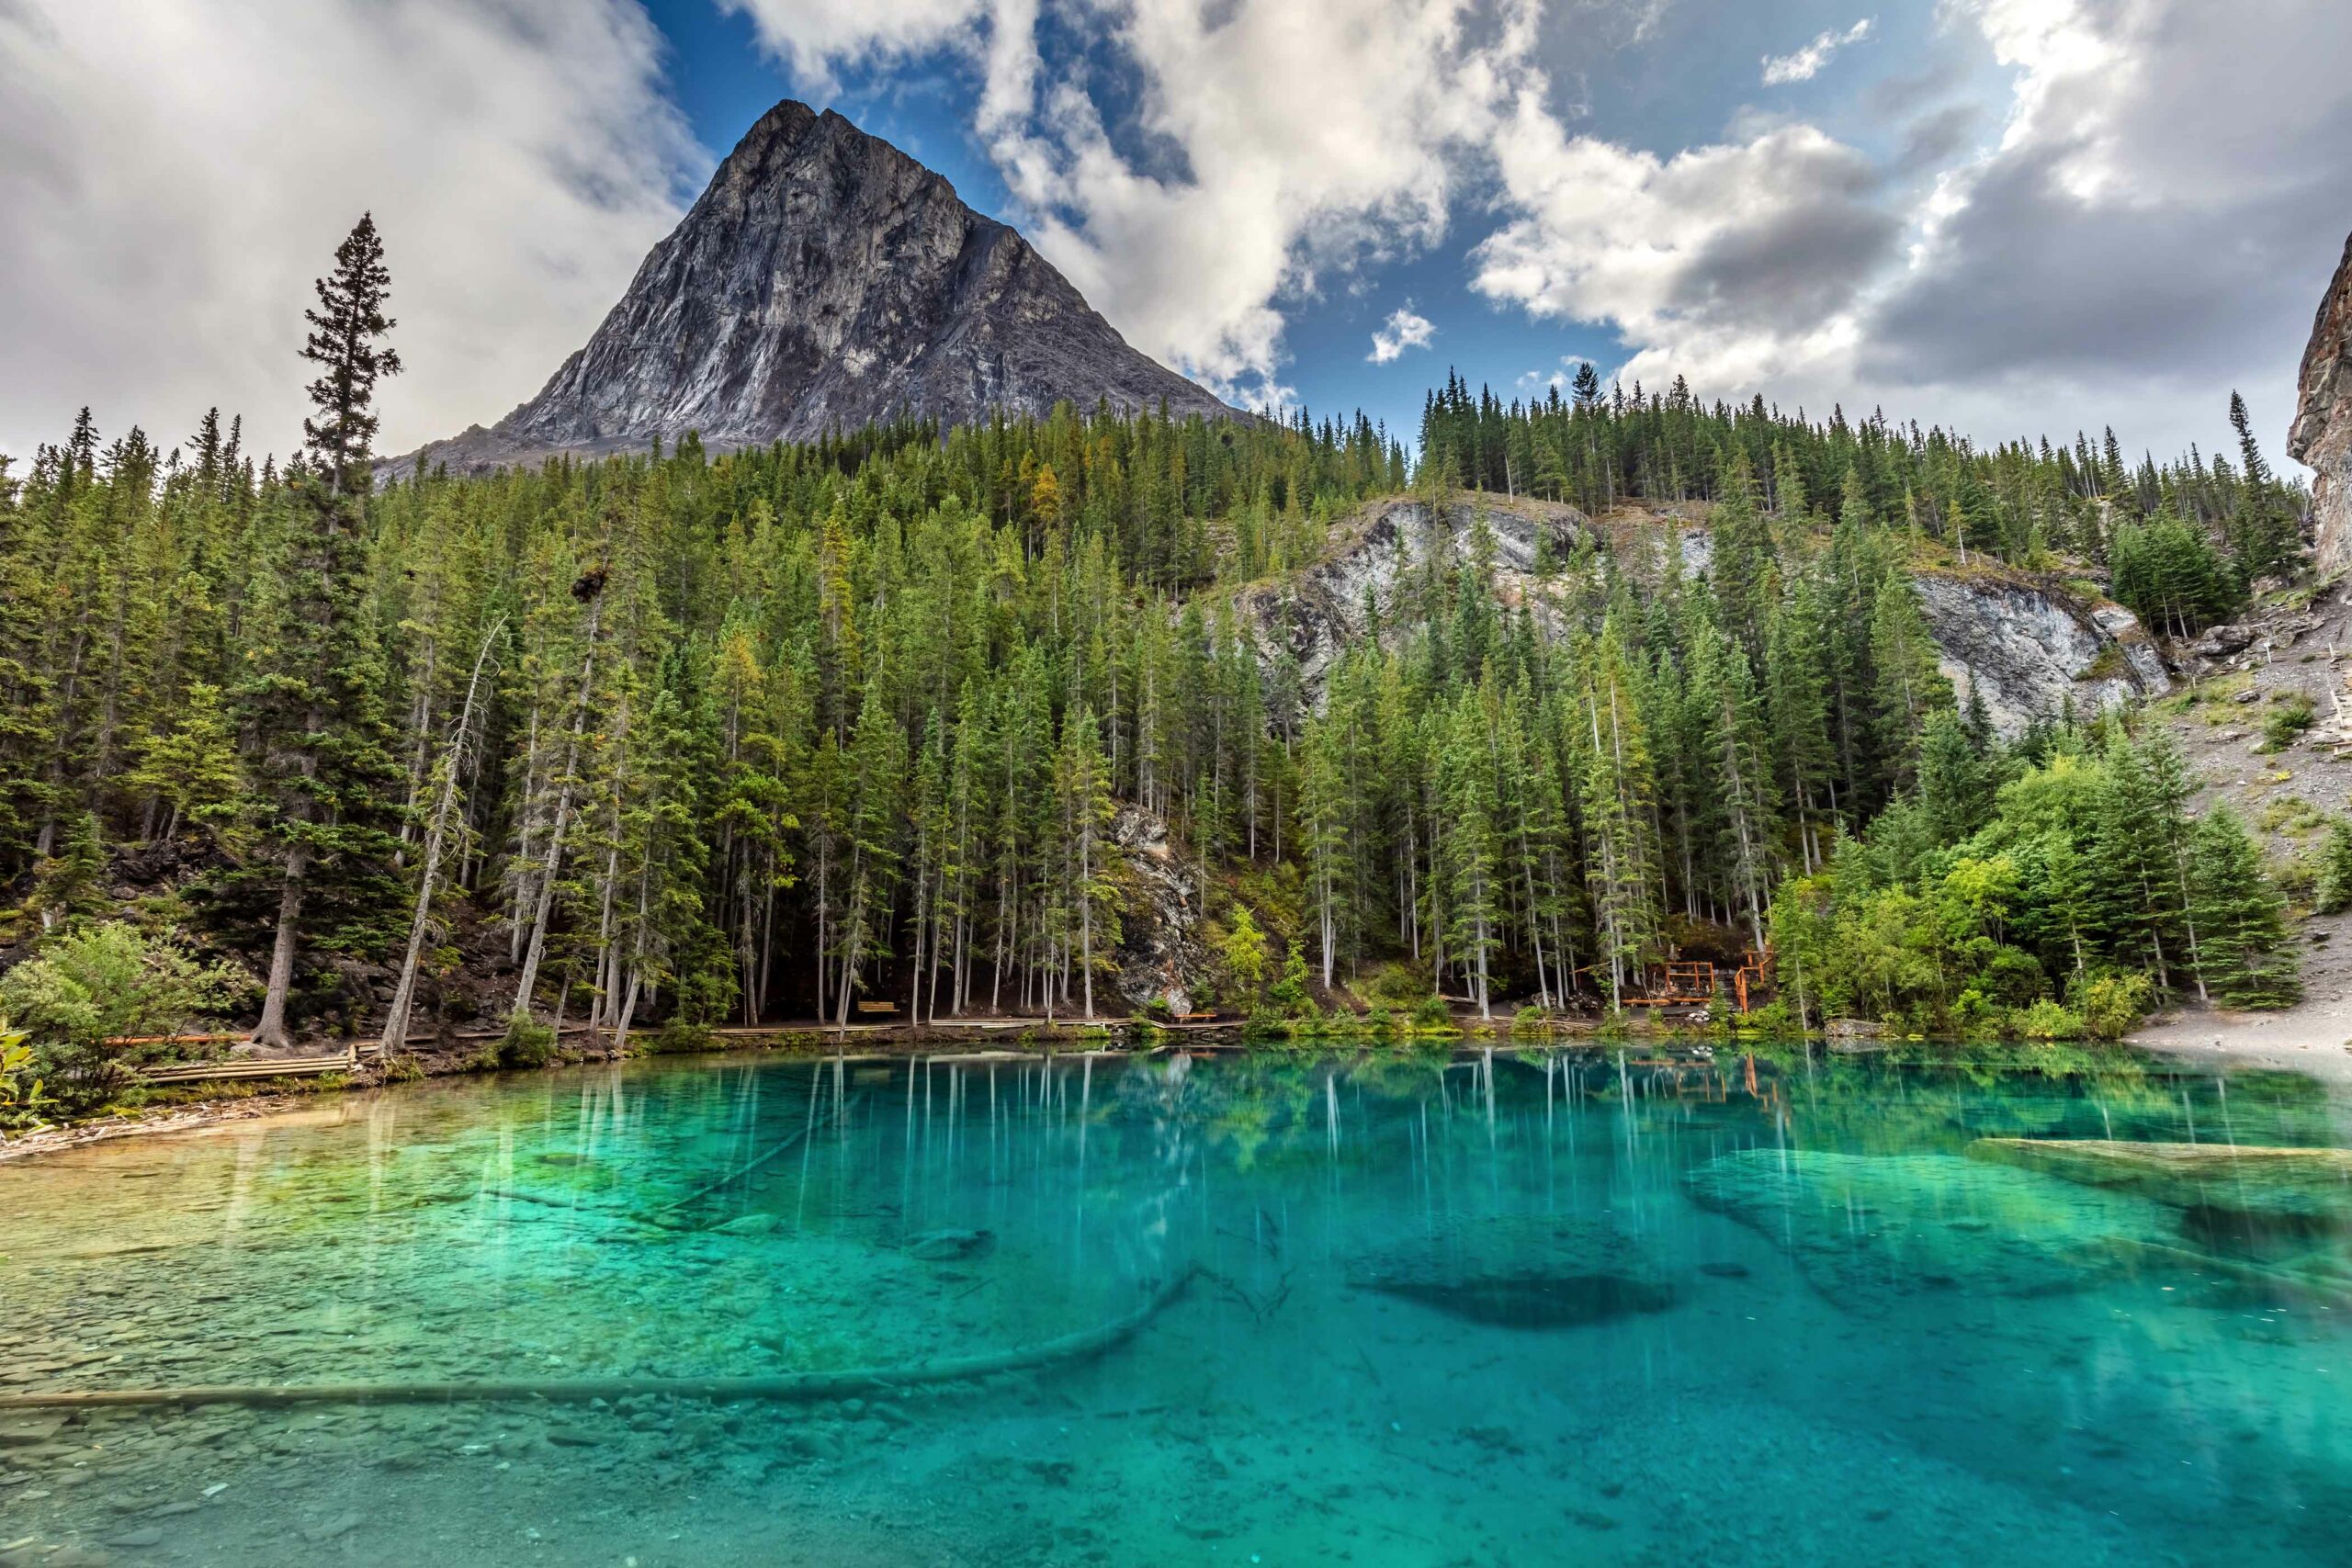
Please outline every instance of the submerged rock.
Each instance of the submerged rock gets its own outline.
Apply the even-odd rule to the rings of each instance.
[[[910,1238],[905,1247],[906,1256],[920,1261],[933,1262],[950,1261],[976,1255],[988,1249],[993,1243],[992,1232],[985,1230],[940,1229]]]
[[[1583,1222],[1510,1216],[1462,1223],[1417,1242],[1365,1255],[1351,1264],[1346,1276],[1351,1287],[1410,1300],[1474,1322],[1509,1327],[1550,1328],[1576,1326],[1668,1309],[1678,1300],[1676,1290],[1647,1269],[1631,1238],[1612,1228]]]
[[[1359,1287],[1415,1301],[1469,1321],[1500,1326],[1541,1329],[1585,1325],[1633,1314],[1666,1310],[1677,1298],[1671,1287],[1649,1280],[1608,1274],[1556,1274],[1530,1272],[1512,1275],[1474,1275],[1449,1281],[1371,1280]]]
[[[1976,1139],[1966,1151],[1972,1159],[2024,1167],[2088,1186],[2130,1190],[2176,1207],[2193,1207],[2227,1196],[2233,1207],[2342,1214],[2352,1209],[2352,1150],[2194,1144],[1989,1137]]]
[[[2035,1170],[2082,1186],[2132,1193],[2179,1212],[2177,1227],[2183,1238],[2214,1252],[2280,1259],[2327,1247],[2352,1229],[2352,1151],[2323,1148],[1994,1137],[1975,1140],[1967,1151],[1972,1159]]]
[[[2177,1239],[2158,1211],[2135,1200],[2040,1174],[1949,1155],[1861,1156],[1832,1152],[1758,1148],[1723,1156],[1687,1173],[1684,1185],[1696,1202],[1738,1220],[1791,1250],[1809,1282],[1846,1311],[1869,1314],[1918,1292],[1961,1290],[1977,1294],[2027,1296],[2068,1293],[2161,1261]]]
[[[778,1215],[763,1212],[754,1212],[734,1217],[711,1228],[720,1233],[738,1235],[763,1235],[774,1234],[781,1223]]]

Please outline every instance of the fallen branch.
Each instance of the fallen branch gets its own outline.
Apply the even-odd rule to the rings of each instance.
[[[837,1117],[829,1100],[822,1112],[812,1116],[771,1149],[731,1172],[652,1211],[646,1218],[658,1224],[672,1224],[667,1215],[730,1186],[776,1160],[815,1132],[831,1126]],[[839,1114],[843,1118],[857,1106],[864,1096],[852,1096]]]
[[[879,1368],[759,1376],[703,1378],[618,1377],[548,1382],[535,1381],[267,1385],[196,1385],[175,1388],[68,1391],[0,1395],[0,1410],[233,1404],[264,1407],[322,1404],[412,1404],[535,1402],[574,1404],[646,1396],[728,1401],[802,1402],[988,1377],[1099,1355],[1129,1338],[1185,1292],[1198,1269],[1192,1265],[1172,1275],[1134,1310],[1091,1327],[1014,1349]]]

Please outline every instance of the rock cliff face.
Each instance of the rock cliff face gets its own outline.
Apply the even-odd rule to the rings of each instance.
[[[1549,533],[1554,559],[1565,562],[1580,538],[1592,538],[1615,549],[1622,566],[1650,578],[1662,570],[1661,550],[1678,548],[1685,573],[1702,574],[1711,567],[1711,536],[1673,508],[1631,528],[1600,529],[1576,508],[1544,502],[1476,496],[1450,504],[1440,515],[1422,501],[1399,499],[1372,504],[1341,529],[1324,559],[1292,579],[1242,589],[1236,606],[1254,627],[1269,661],[1286,650],[1296,663],[1305,699],[1319,705],[1326,674],[1343,649],[1369,633],[1368,600],[1386,623],[1412,616],[1413,570],[1433,558],[1472,558],[1482,516],[1491,541],[1499,595],[1516,604],[1532,579],[1540,535]],[[1923,615],[1939,652],[1939,664],[1962,694],[1973,677],[1998,731],[2012,739],[2038,719],[2058,719],[2069,707],[2084,717],[2170,689],[2165,660],[2132,614],[2117,604],[2085,601],[2026,579],[1975,570],[1963,576],[1925,572],[1917,579]]]
[[[2352,240],[2347,240],[2345,254],[2319,310],[2312,334],[2300,368],[2298,409],[2287,446],[2288,455],[2315,470],[2315,566],[2324,574],[2352,564]]]
[[[753,125],[676,230],[651,251],[618,305],[537,395],[487,430],[479,426],[388,466],[397,474],[420,460],[475,470],[566,452],[588,455],[639,449],[695,431],[713,449],[809,438],[906,413],[965,424],[994,410],[1043,414],[1058,400],[1225,416],[1235,411],[1130,346],[1019,233],[965,207],[946,180],[837,115],[787,100]]]
[[[1311,701],[1319,702],[1325,677],[1343,649],[1369,633],[1368,600],[1387,621],[1400,610],[1399,594],[1413,569],[1435,558],[1472,559],[1479,547],[1478,524],[1484,518],[1495,559],[1498,592],[1513,603],[1533,571],[1540,537],[1548,534],[1555,560],[1564,560],[1591,523],[1575,507],[1521,498],[1473,497],[1436,509],[1419,500],[1397,499],[1373,503],[1344,525],[1326,558],[1291,580],[1251,585],[1238,595],[1238,607],[1256,629],[1262,650],[1271,658],[1286,649],[1297,665],[1302,688]]]
[[[1117,962],[1116,989],[1129,1008],[1139,1011],[1156,999],[1179,1015],[1192,1010],[1200,977],[1207,972],[1210,958],[1198,930],[1202,905],[1193,871],[1170,846],[1165,820],[1131,804],[1121,808],[1114,825],[1114,839],[1127,853],[1131,885]]]
[[[2160,654],[2132,613],[2114,604],[2086,604],[2026,581],[1983,575],[1950,576],[1929,572],[1917,578],[1923,615],[1939,649],[1940,666],[1963,699],[1972,677],[1998,733],[2013,739],[2038,719],[2058,719],[2068,710],[2084,718],[2170,689],[2170,677]]]

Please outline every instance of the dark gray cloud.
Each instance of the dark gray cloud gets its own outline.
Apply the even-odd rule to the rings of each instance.
[[[1672,288],[1669,307],[1678,312],[1715,320],[1734,320],[1769,330],[1795,330],[1850,306],[1858,289],[1879,273],[1892,256],[1903,227],[1898,216],[1877,199],[1879,181],[1857,160],[1848,164],[1813,165],[1809,180],[1798,171],[1771,174],[1782,199],[1741,224],[1725,229],[1698,246]]]
[[[2314,302],[2352,223],[2352,95],[2343,66],[2352,56],[2352,6],[2256,0],[2223,6],[2199,0],[2109,0],[2075,6],[1984,0],[1973,10],[2019,82],[2015,115],[1999,148],[1954,177],[1960,205],[1933,230],[1917,264],[1863,320],[1857,368],[1869,379],[1900,387],[2053,383],[2144,400],[2154,394],[2213,401],[2233,383],[2278,423]],[[2184,418],[2182,434],[2207,425],[2200,412]]]
[[[1907,175],[1941,169],[1975,142],[1987,117],[1974,103],[1958,102],[1946,104],[1917,116],[1903,127],[1901,150],[1895,168]]]
[[[1941,237],[1931,264],[1871,317],[1862,367],[1871,376],[1900,383],[1931,382],[2046,367],[2081,378],[2102,370],[2196,380],[2237,363],[2250,342],[2283,342],[2282,333],[2307,317],[2352,218],[2352,164],[2332,176],[2315,172],[2299,186],[2233,203],[2088,209],[2056,186],[2047,154],[2002,162],[1987,174]]]

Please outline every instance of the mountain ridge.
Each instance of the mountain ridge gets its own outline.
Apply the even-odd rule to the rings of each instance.
[[[385,463],[395,478],[425,462],[473,472],[562,455],[605,456],[696,434],[713,450],[809,439],[903,416],[964,425],[1000,412],[1043,415],[1058,402],[1238,418],[1238,411],[1132,347],[1017,231],[967,206],[944,177],[840,115],[786,99],[760,118],[729,154],[681,222],[649,252],[619,301],[537,394],[500,420]]]

